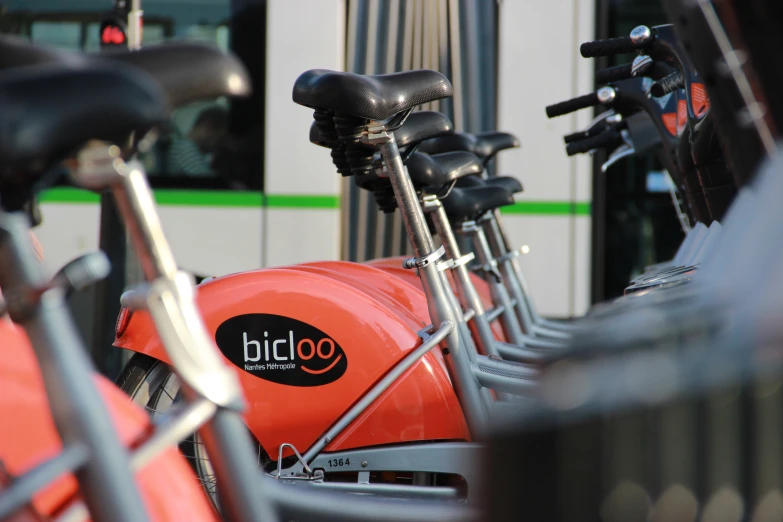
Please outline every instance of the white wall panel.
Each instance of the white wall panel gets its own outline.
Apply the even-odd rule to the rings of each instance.
[[[500,3],[499,30],[499,128],[517,134],[523,148],[499,154],[499,173],[516,175],[524,183],[525,191],[518,201],[589,203],[592,196],[591,161],[589,157],[567,158],[562,137],[586,126],[593,116],[589,110],[553,119],[547,119],[544,107],[591,91],[593,62],[579,56],[579,44],[594,37],[595,0],[552,0],[545,2],[530,0],[505,0]],[[589,300],[590,216],[575,216],[566,211],[561,215],[505,215],[511,236],[530,244],[531,252],[522,258],[526,276],[540,313],[565,316],[584,311]]]
[[[577,216],[574,220],[574,227],[575,237],[573,243],[573,272],[574,282],[572,308],[571,315],[576,316],[582,315],[586,313],[590,305],[591,299],[591,266],[590,262],[591,256],[591,236],[592,218],[589,216]]]
[[[340,179],[331,163],[329,152],[309,143],[308,137],[313,111],[292,102],[292,88],[297,77],[310,68],[344,70],[345,9],[343,0],[269,0],[267,19],[266,121],[265,151],[265,191],[271,194],[340,194]]]
[[[566,317],[570,315],[569,297],[572,284],[569,278],[570,247],[569,234],[570,218],[566,216],[537,216],[503,215],[513,245],[528,245],[529,252],[520,256],[520,261],[525,278],[537,310],[542,314],[560,317]]]
[[[339,259],[339,243],[334,240],[336,231],[339,230],[340,218],[339,209],[289,209],[267,208],[265,212],[266,228],[265,234],[267,249],[264,255],[264,266],[270,267],[310,261]]]
[[[262,237],[262,210],[258,208],[237,208],[166,206],[159,205],[158,210],[166,236],[179,264],[184,269],[204,276],[217,276],[261,267]]]
[[[44,221],[34,231],[44,250],[44,268],[52,274],[68,262],[81,255],[98,250],[99,227],[100,219],[99,206],[95,204],[77,204],[41,203],[41,212]]]
[[[313,110],[293,103],[291,93],[297,76],[310,69],[345,70],[345,0],[269,0],[267,16],[267,58],[265,164],[265,192],[272,195],[324,195],[339,196],[341,189],[341,179],[332,163],[329,152],[310,143],[308,137]],[[338,210],[311,210],[303,208],[287,209],[275,208],[266,210],[268,225],[264,236],[263,257],[267,266],[316,259],[336,259],[339,254],[341,229]]]
[[[234,208],[171,206],[157,205],[166,237],[179,264],[183,269],[203,275],[219,275],[261,267],[262,237],[262,212],[260,208]],[[100,218],[98,204],[42,203],[41,208],[44,222],[34,231],[44,250],[44,268],[52,273],[74,258],[86,253],[98,250]]]

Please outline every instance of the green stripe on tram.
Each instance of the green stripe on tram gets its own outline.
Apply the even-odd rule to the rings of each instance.
[[[335,195],[301,194],[265,194],[249,191],[180,190],[176,189],[154,189],[154,196],[157,203],[166,206],[186,206],[242,208],[258,208],[262,207],[284,209],[340,209],[340,197]],[[589,202],[546,201],[521,201],[502,209],[503,214],[516,215],[561,216],[573,215],[584,216],[590,215],[591,207]],[[79,204],[94,204],[99,202],[99,196],[93,192],[71,187],[59,187],[45,190],[40,196],[40,201],[44,203]]]
[[[513,215],[571,215],[586,216],[591,214],[591,204],[588,202],[548,201],[520,201],[512,205],[501,209],[501,213]]]
[[[92,192],[80,189],[70,188],[53,188],[43,191],[39,196],[39,201],[43,203],[95,203],[99,202],[99,196]]]
[[[295,195],[273,194],[265,194],[265,200],[266,206],[270,208],[297,208],[320,209],[339,209],[340,205],[340,200],[339,196],[325,195]]]

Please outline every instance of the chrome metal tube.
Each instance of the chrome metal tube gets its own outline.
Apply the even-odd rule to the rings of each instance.
[[[414,256],[418,258],[428,255],[434,251],[434,244],[430,235],[428,227],[415,190],[404,166],[392,132],[388,132],[388,140],[378,145],[385,164],[388,170],[390,179],[403,223],[408,233]]]
[[[500,216],[500,209],[495,209],[491,215],[491,226],[496,236],[503,247],[503,253],[511,252],[515,250],[511,243],[507,232]],[[532,315],[535,322],[539,319],[537,312],[529,296],[529,291],[522,273],[521,267],[517,258],[513,257],[510,262],[517,280],[525,297],[525,301],[528,309]]]
[[[113,184],[112,189],[113,196],[134,244],[146,279],[151,281],[160,277],[174,278],[178,270],[176,262],[163,230],[156,208],[153,196],[145,175],[136,161],[117,167],[124,171],[120,181]]]
[[[460,502],[425,500],[380,498],[346,493],[319,491],[317,487],[306,484],[296,485],[284,484],[263,475],[255,480],[261,480],[261,486],[269,491],[280,514],[285,520],[296,520],[300,522],[320,522],[326,520],[339,520],[343,522],[363,522],[370,520],[377,522],[419,522],[425,520],[429,522],[477,522],[481,520],[479,511]]]
[[[483,354],[500,356],[494,345],[494,338],[480,298],[470,278],[466,264],[462,263],[452,269],[459,298],[464,309],[471,309],[475,310],[475,316],[469,326],[474,333],[474,339]],[[456,261],[462,257],[460,250],[444,209],[438,201],[430,214],[436,230],[446,251],[447,256]]]
[[[226,520],[233,522],[275,522],[279,519],[274,510],[272,495],[259,480],[259,468],[255,458],[248,458],[256,455],[247,428],[239,414],[220,407],[210,422],[201,427],[198,432],[203,441],[217,480],[219,498],[222,514]],[[190,394],[186,388],[185,393]]]
[[[507,281],[511,281],[519,290],[522,299],[517,298],[517,306],[530,320],[532,325],[529,334],[535,335],[539,333],[546,336],[562,339],[570,337],[561,333],[578,331],[579,326],[575,324],[553,322],[542,317],[538,313],[533,302],[522,271],[518,255],[512,255],[504,260]],[[488,222],[492,232],[488,236],[496,238],[498,247],[495,251],[495,255],[499,256],[516,251],[510,244],[507,233],[500,218],[500,211],[496,208],[488,217]]]
[[[176,287],[180,275],[170,248],[165,238],[156,209],[152,193],[141,165],[135,161],[130,165],[117,165],[117,170],[121,175],[121,182],[113,182],[112,188],[120,213],[129,229],[146,277],[156,285],[156,279],[172,285],[158,294],[159,302],[154,310],[153,317],[167,348],[178,347],[179,361],[186,363],[185,374],[192,378],[200,370],[205,370],[204,364],[217,359],[219,352],[207,336],[204,324],[196,309],[193,294],[184,295],[185,289]],[[247,487],[254,479],[258,470],[256,462],[247,456],[254,454],[247,430],[239,414],[224,407],[219,407],[210,421],[199,430],[214,469],[217,481],[223,485],[218,490],[221,497],[221,507],[229,520],[239,522],[277,520],[264,490]],[[214,378],[214,383],[222,383],[230,389],[220,391],[222,406],[241,402],[238,382],[232,373],[214,369],[203,374]],[[206,395],[196,391],[201,385],[191,386],[189,379],[183,378],[183,392],[188,401],[197,401]],[[187,340],[196,342],[195,346],[185,346]]]
[[[457,499],[457,490],[451,487],[423,486],[397,484],[359,483],[333,482],[317,482],[312,485],[313,488],[350,493],[382,495],[386,497],[392,497],[397,496],[405,498]]]
[[[134,471],[138,471],[164,450],[170,447],[174,447],[208,421],[217,410],[217,404],[203,398],[199,398],[185,406],[156,427],[155,433],[138,448],[132,455],[131,464]]]
[[[13,514],[31,502],[36,493],[53,483],[62,476],[75,470],[82,466],[89,459],[89,451],[85,446],[77,444],[64,448],[60,454],[38,465],[31,470],[14,479],[10,486],[0,492],[0,520],[9,520]]]
[[[527,298],[518,281],[510,260],[506,255],[508,252],[502,239],[499,237],[500,233],[494,216],[490,215],[488,219],[482,219],[481,225],[488,243],[490,253],[497,263],[507,290],[516,302],[515,310],[523,333],[527,334],[531,333],[534,320],[528,308],[529,304]],[[500,258],[499,262],[496,260]]]
[[[524,338],[515,310],[507,291],[503,283],[499,273],[490,276],[489,284],[495,304],[503,307],[503,311],[500,316],[501,323],[509,341],[515,344],[523,344]],[[465,229],[470,236],[474,247],[474,251],[480,263],[487,267],[491,267],[497,270],[497,264],[492,255],[482,228],[475,224]]]
[[[84,497],[94,520],[134,521],[147,519],[142,498],[129,467],[130,457],[111,421],[111,417],[93,378],[94,370],[66,304],[63,291],[57,288],[43,292],[38,302],[20,303],[16,301],[47,285],[49,281],[43,274],[30,242],[28,217],[22,212],[0,212],[0,228],[3,232],[0,247],[0,284],[11,316],[27,333],[42,373],[44,386],[54,422],[64,446],[81,445],[89,450],[89,460],[75,473]],[[29,313],[19,312],[17,305],[30,305]]]
[[[406,371],[455,330],[455,324],[451,321],[443,321],[437,331],[428,338],[417,348],[411,352],[404,358],[374,386],[347,412],[312,446],[303,454],[303,460],[309,463],[352,422],[360,415]]]
[[[404,224],[416,258],[428,255],[434,250],[432,238],[427,227],[423,212],[412,184],[403,164],[394,138],[393,133],[385,133],[385,138],[378,145],[389,175],[401,215]],[[454,331],[447,338],[448,351],[446,361],[453,384],[472,434],[476,438],[483,436],[487,426],[487,414],[481,394],[479,384],[472,371],[465,344],[458,332]],[[439,326],[444,320],[450,320],[456,323],[455,313],[443,287],[441,276],[435,263],[430,263],[417,269],[427,298],[429,311],[434,325]]]

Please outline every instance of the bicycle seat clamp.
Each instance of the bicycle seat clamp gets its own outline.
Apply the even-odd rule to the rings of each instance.
[[[442,245],[440,248],[433,252],[427,255],[417,258],[410,258],[403,261],[403,268],[407,269],[420,268],[424,267],[435,261],[436,261],[445,255],[445,249]]]

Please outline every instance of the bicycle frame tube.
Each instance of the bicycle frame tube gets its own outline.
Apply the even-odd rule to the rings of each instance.
[[[451,507],[447,504],[405,501],[406,510],[380,513],[384,506],[401,506],[398,502],[363,498],[345,492],[307,492],[307,498],[302,498],[300,486],[284,485],[267,476],[255,466],[255,459],[246,458],[253,453],[249,445],[244,443],[247,431],[239,416],[229,408],[218,406],[213,418],[199,430],[204,440],[221,487],[221,507],[231,520],[252,521],[273,521],[280,514],[302,520],[327,519],[353,520],[365,519],[370,510],[375,511],[374,519],[406,521],[420,520],[424,514],[439,515],[427,519],[439,519],[447,513],[449,520],[472,520],[477,514],[460,505]],[[135,245],[150,278],[154,278],[146,292],[138,291],[128,299],[138,302],[147,294],[147,307],[154,317],[169,354],[183,348],[171,340],[177,336],[165,331],[175,329],[178,322],[187,323],[187,311],[180,309],[182,304],[192,300],[192,295],[183,290],[174,298],[160,299],[169,306],[154,307],[150,296],[166,296],[157,286],[174,293],[183,286],[182,274],[175,271],[163,276],[163,267],[173,266],[166,261],[173,258],[163,236],[156,233],[159,224],[142,168],[132,163],[127,170],[112,161],[120,176],[111,185],[124,219],[131,230]],[[422,353],[448,334],[454,338],[454,325],[447,319],[442,319],[438,332],[418,350]],[[186,368],[183,386],[185,397],[195,407],[205,400],[185,379],[195,377],[194,368]],[[428,280],[437,284],[440,275],[432,262],[420,272],[430,275]],[[156,449],[142,447],[133,464],[140,465]],[[203,352],[215,349],[209,343],[191,351],[190,356],[203,359]],[[180,428],[171,423],[168,434],[161,434],[160,438],[169,441]],[[198,413],[201,421],[211,413],[205,404]],[[150,439],[149,446],[160,446],[161,442]],[[443,315],[447,315],[452,311],[444,304]],[[479,425],[476,431],[483,434],[484,425]],[[456,335],[457,343],[463,343],[462,337]],[[70,515],[78,517],[78,509]],[[195,409],[185,406],[184,411]],[[82,179],[90,184],[89,177]],[[347,416],[345,424],[351,421]]]
[[[485,270],[490,272],[489,284],[494,304],[502,309],[500,316],[501,323],[508,339],[513,344],[524,345],[524,337],[519,321],[514,310],[514,306],[503,283],[501,274],[497,271],[497,263],[492,256],[483,231],[475,222],[471,221],[462,224],[460,231],[470,237],[474,250],[479,262]]]
[[[106,407],[96,386],[87,353],[69,314],[62,288],[51,288],[34,297],[36,293],[48,285],[30,242],[28,218],[23,212],[0,212],[0,228],[4,237],[0,246],[0,284],[12,319],[25,328],[42,372],[43,380],[54,421],[65,448],[84,447],[88,453],[87,461],[74,471],[89,510],[95,520],[143,520],[147,518],[141,496],[131,471],[129,453],[120,441]]]
[[[565,331],[549,328],[544,320],[536,315],[530,298],[524,284],[524,280],[521,273],[521,269],[517,271],[513,262],[516,261],[518,266],[518,251],[508,251],[505,247],[505,242],[501,240],[494,213],[486,213],[479,221],[489,244],[489,253],[498,263],[504,284],[513,297],[516,304],[515,308],[518,319],[526,335],[534,337],[539,336],[555,340],[567,340],[571,338],[566,325]]]
[[[233,373],[222,360],[208,333],[195,304],[192,279],[178,271],[173,255],[163,233],[152,195],[142,167],[138,162],[125,163],[117,158],[118,149],[99,144],[88,148],[80,155],[79,170],[73,175],[81,184],[93,189],[111,187],[121,216],[131,233],[131,238],[149,284],[148,290],[137,294],[138,305],[149,309],[164,345],[183,384],[183,392],[186,399],[193,402],[203,396],[219,405],[213,417],[199,429],[219,482],[224,486],[220,488],[221,508],[230,520],[246,522],[276,519],[271,502],[260,488],[249,488],[248,484],[256,483],[259,471],[254,460],[247,457],[253,453],[247,430],[237,411],[243,404],[240,386]]]
[[[462,306],[466,310],[470,309],[474,310],[475,314],[471,322],[476,341],[483,354],[499,356],[482,303],[470,279],[466,264],[467,258],[463,259],[456,240],[448,223],[448,219],[440,201],[435,197],[425,198],[425,209],[429,210],[432,221],[445,249],[447,257],[451,259],[453,263],[454,278]]]
[[[377,145],[387,169],[403,222],[409,237],[415,258],[419,263],[418,271],[427,300],[434,327],[439,327],[443,321],[450,320],[458,324],[454,311],[444,288],[441,276],[435,262],[422,262],[434,252],[433,242],[426,225],[425,218],[415,191],[404,167],[392,132],[387,132],[383,126],[370,124],[368,128],[369,132],[368,141]],[[479,384],[473,374],[465,343],[458,330],[450,333],[446,340],[448,351],[445,360],[470,430],[474,439],[479,439],[485,432],[488,419]]]
[[[516,302],[515,308],[520,325],[524,333],[531,335],[534,321],[528,309],[526,297],[521,287],[516,279],[504,242],[500,241],[493,226],[493,214],[487,213],[478,221],[483,230],[489,246],[489,253],[499,266],[503,281],[509,292]]]
[[[464,307],[475,311],[471,324],[475,340],[485,355],[501,357],[523,363],[534,363],[541,360],[542,354],[541,350],[529,349],[522,345],[502,343],[495,340],[490,327],[490,321],[468,272],[467,261],[473,258],[472,254],[468,256],[462,256],[450,223],[440,201],[436,197],[426,198],[425,209],[429,211],[432,221],[449,257],[454,261],[452,268],[456,273],[454,278],[457,286],[457,291]]]
[[[309,448],[302,458],[307,463],[311,463],[321,452],[325,447],[341,433],[363,412],[411,367],[448,335],[454,331],[454,324],[450,321],[444,321],[439,329],[430,335],[420,332],[423,343],[395,366],[392,370],[363,396],[353,407],[340,418],[334,424],[315,444]]]
[[[490,248],[493,255],[502,259],[505,266],[505,276],[508,281],[517,288],[522,298],[517,304],[521,313],[530,321],[534,331],[539,326],[546,328],[548,321],[539,315],[532,301],[519,261],[519,251],[511,246],[507,233],[500,218],[500,212],[498,208],[485,216],[486,220],[483,224],[487,235],[490,239]],[[571,325],[567,323],[558,323],[557,328],[560,332],[546,329],[546,334],[558,338],[566,339],[569,337],[558,333],[578,330],[578,325]]]

